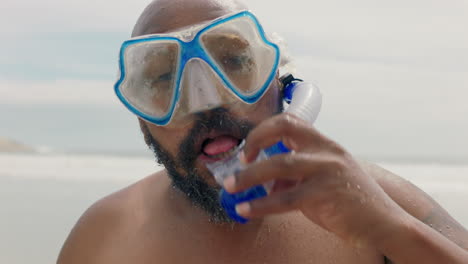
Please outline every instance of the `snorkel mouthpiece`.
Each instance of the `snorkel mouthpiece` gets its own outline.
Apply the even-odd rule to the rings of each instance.
[[[285,85],[284,92],[284,100],[291,105],[284,111],[290,113],[302,119],[312,125],[317,118],[321,108],[322,100],[322,96],[318,87],[310,83],[296,81],[302,81],[291,76],[293,75],[288,75],[282,80]],[[238,215],[235,209],[236,205],[245,202],[264,197],[268,195],[274,185],[274,181],[261,185],[255,186],[242,192],[233,194],[229,193],[223,189],[220,192],[220,201],[228,216],[235,221],[243,224],[248,222],[248,219]],[[248,165],[242,163],[239,156],[245,144],[244,140],[238,147],[234,153],[230,158],[212,163],[207,164],[207,168],[212,172],[218,184],[222,185],[225,178],[245,169]],[[281,141],[274,145],[261,151],[257,157],[256,162],[267,159],[272,156],[279,154],[291,152]]]

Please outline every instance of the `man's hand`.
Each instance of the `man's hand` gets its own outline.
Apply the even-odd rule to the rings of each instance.
[[[388,221],[389,216],[403,218],[407,215],[382,189],[377,182],[360,167],[357,161],[339,145],[321,134],[317,130],[291,115],[287,114],[281,114],[267,120],[256,127],[247,137],[244,152],[244,160],[249,163],[255,159],[259,151],[281,141],[294,152],[275,156],[268,160],[252,164],[245,170],[225,181],[226,191],[235,192],[270,181],[275,179],[275,185],[271,194],[265,198],[238,205],[238,213],[248,218],[257,217],[294,210],[300,210],[307,218],[326,229],[355,244],[370,244],[379,236],[383,236],[391,231],[392,225],[381,225]]]
[[[340,146],[300,120],[289,114],[281,114],[259,124],[248,136],[244,151],[244,160],[247,164],[254,161],[260,150],[282,141],[293,153],[274,156],[270,159],[252,164],[245,170],[225,180],[224,187],[229,192],[241,191],[250,187],[276,180],[271,194],[263,198],[239,205],[236,208],[239,214],[247,218],[260,217],[270,214],[299,210],[310,220],[356,246],[371,246],[377,248],[383,255],[387,256],[396,263],[459,263],[468,264],[468,253],[458,246],[405,211],[383,190],[374,177],[361,167],[356,160]]]

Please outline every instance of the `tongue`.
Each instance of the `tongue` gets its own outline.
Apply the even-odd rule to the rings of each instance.
[[[209,155],[215,155],[223,153],[231,149],[238,144],[238,140],[236,138],[229,136],[220,136],[215,138],[205,145],[204,150],[203,148],[204,153],[208,154]]]

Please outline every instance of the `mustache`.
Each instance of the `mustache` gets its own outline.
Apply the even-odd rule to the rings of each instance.
[[[231,134],[244,139],[253,128],[254,124],[248,121],[236,118],[225,108],[219,107],[213,109],[195,114],[196,118],[194,126],[188,133],[187,137],[181,142],[177,156],[177,157],[181,162],[182,167],[187,170],[194,169],[194,164],[198,154],[195,148],[196,144],[208,133],[213,131],[223,133]]]

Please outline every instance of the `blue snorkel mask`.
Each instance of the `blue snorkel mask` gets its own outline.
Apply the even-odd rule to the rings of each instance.
[[[160,126],[185,120],[192,114],[220,106],[228,106],[256,103],[264,95],[277,73],[280,59],[280,52],[278,46],[267,39],[261,25],[252,13],[244,11],[239,13],[220,18],[210,22],[197,25],[179,31],[166,34],[148,35],[130,39],[123,43],[120,52],[120,74],[115,86],[116,95],[128,109],[141,118]]]

